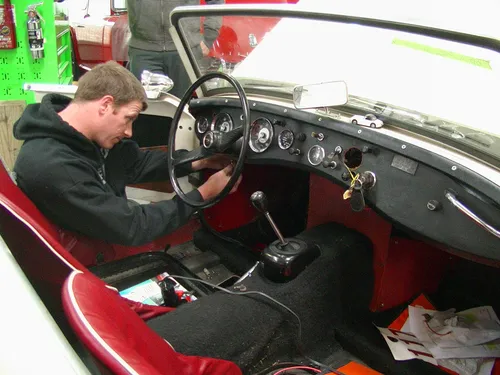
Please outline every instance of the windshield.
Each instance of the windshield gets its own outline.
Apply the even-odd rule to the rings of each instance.
[[[500,127],[493,111],[500,96],[499,54],[487,49],[412,33],[355,24],[302,18],[241,16],[211,17],[211,23],[207,23],[208,14],[202,19],[193,17],[181,19],[180,24],[200,73],[215,70],[228,72],[238,79],[245,89],[262,89],[271,92],[292,93],[293,86],[332,81],[343,81],[347,84],[350,108],[360,108],[360,116],[372,113],[386,120],[393,120],[447,134],[454,140],[463,139],[500,159]],[[192,35],[193,24],[202,29],[216,25],[219,35],[211,47],[209,56],[204,56]],[[325,10],[333,0],[301,0],[298,5]],[[207,96],[215,92],[225,83],[212,81],[205,87]],[[481,30],[491,34],[494,30]]]

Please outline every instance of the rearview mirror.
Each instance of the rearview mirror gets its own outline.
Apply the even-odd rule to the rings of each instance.
[[[347,104],[348,99],[347,84],[343,81],[333,81],[331,82],[327,82],[315,84],[296,86],[293,91],[293,100],[294,106],[298,109],[304,109],[326,107],[341,105]]]

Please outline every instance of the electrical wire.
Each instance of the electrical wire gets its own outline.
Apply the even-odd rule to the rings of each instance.
[[[177,275],[169,275],[168,277],[173,279],[176,281],[175,279],[181,279],[193,281],[208,285],[213,288],[232,295],[259,295],[269,300],[283,308],[293,315],[296,319],[298,324],[297,345],[297,349],[301,355],[313,364],[317,366],[321,369],[325,369],[334,374],[343,375],[342,373],[335,370],[326,365],[319,362],[305,355],[303,350],[302,343],[302,323],[300,317],[291,309],[287,306],[266,294],[262,292],[256,291],[238,291],[238,292],[229,290],[201,279],[194,278]]]
[[[342,163],[346,169],[349,173],[351,177],[351,181],[355,179],[355,177],[352,172],[350,168],[349,168],[345,162],[346,161],[342,161]]]
[[[298,364],[294,362],[277,362],[269,367],[260,371],[251,375],[268,375],[272,372],[278,370],[288,367],[291,367],[299,365]]]
[[[306,370],[311,371],[315,373],[321,373],[321,370],[312,367],[306,366],[291,366],[293,367],[289,367],[281,369],[273,374],[274,375],[284,375],[287,371],[298,370]]]

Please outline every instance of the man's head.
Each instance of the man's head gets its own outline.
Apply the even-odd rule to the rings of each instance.
[[[88,114],[84,133],[101,147],[109,149],[121,140],[132,136],[132,124],[142,110],[147,109],[147,99],[145,91],[141,84],[134,75],[122,66],[113,61],[98,65],[84,75],[79,81],[73,104],[79,106],[85,106]]]

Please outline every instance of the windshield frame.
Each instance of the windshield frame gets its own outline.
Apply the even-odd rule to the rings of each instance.
[[[184,6],[175,8],[170,15],[170,20],[172,27],[171,33],[176,46],[186,67],[188,74],[193,82],[203,74],[199,69],[194,55],[189,47],[186,36],[180,27],[180,20],[187,17],[218,16],[244,16],[290,18],[333,22],[345,24],[357,24],[364,26],[411,33],[426,37],[431,37],[464,44],[489,50],[500,54],[500,40],[492,37],[439,28],[427,25],[412,23],[399,22],[387,19],[362,17],[345,13],[337,13],[307,9],[299,4],[249,4],[227,5],[193,6]],[[390,120],[398,127],[428,137],[460,150],[494,166],[499,164],[500,159],[497,155],[489,153],[469,141],[459,141],[443,134],[424,128],[420,128],[404,122]],[[216,89],[209,90],[202,86],[197,90],[198,98],[229,93],[228,89]],[[266,94],[265,87],[244,89],[249,93]],[[357,108],[347,104],[335,108],[350,111]],[[273,90],[271,95],[286,98],[286,94]],[[500,138],[496,137],[498,143]]]
[[[291,18],[297,18],[315,21],[325,21],[346,24],[354,23],[364,26],[396,31],[413,33],[421,36],[432,37],[486,49],[500,54],[500,40],[495,38],[423,25],[393,21],[387,19],[362,17],[345,13],[322,12],[317,10],[309,10],[299,4],[258,4],[242,4],[199,6],[185,6],[177,7],[170,13],[170,22],[177,35],[173,35],[174,42],[179,52],[188,58],[190,67],[185,69],[195,74],[196,78],[200,78],[202,74],[197,65],[196,60],[190,48],[185,34],[180,26],[180,20],[187,17],[218,16],[243,16]],[[207,96],[207,88],[201,87],[202,96]]]

